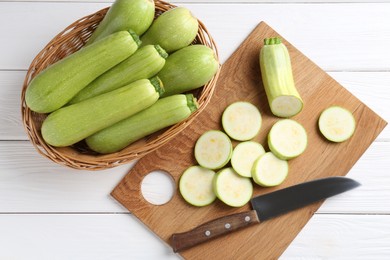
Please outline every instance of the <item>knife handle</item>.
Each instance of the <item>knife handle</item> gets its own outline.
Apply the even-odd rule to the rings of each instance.
[[[260,222],[258,218],[257,214],[255,210],[251,210],[246,212],[238,213],[226,216],[212,220],[201,225],[189,231],[181,233],[176,233],[171,236],[171,245],[174,251],[177,252],[186,249],[215,238],[232,232],[237,230],[251,225]]]

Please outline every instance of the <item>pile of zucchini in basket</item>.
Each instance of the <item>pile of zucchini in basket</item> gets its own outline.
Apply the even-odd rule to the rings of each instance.
[[[117,0],[111,7],[84,47],[76,52],[49,66],[32,80],[27,89],[26,96],[26,104],[33,112],[49,114],[43,123],[41,130],[42,136],[48,144],[58,147],[70,146],[84,139],[90,148],[99,153],[112,153],[120,150],[137,140],[157,131],[186,119],[197,109],[197,103],[192,94],[182,94],[202,86],[210,80],[217,72],[219,65],[213,50],[206,46],[198,44],[190,45],[194,40],[198,31],[198,21],[186,8],[178,7],[169,10],[154,19],[155,11],[154,1],[146,0]]]

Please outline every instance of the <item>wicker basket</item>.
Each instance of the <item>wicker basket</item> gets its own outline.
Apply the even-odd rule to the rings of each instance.
[[[80,49],[84,45],[91,34],[105,15],[109,8],[105,8],[95,13],[82,18],[74,22],[53,38],[35,58],[32,62],[28,70],[24,83],[21,96],[21,106],[23,123],[26,131],[32,143],[39,153],[55,162],[75,169],[92,170],[100,170],[118,166],[139,158],[160,147],[166,143],[186,127],[205,107],[212,96],[219,72],[204,86],[193,93],[198,99],[199,109],[195,112],[186,120],[171,127],[158,132],[134,143],[119,152],[105,155],[100,155],[88,149],[84,142],[78,143],[70,147],[65,147],[59,148],[48,145],[43,139],[40,131],[42,123],[47,115],[33,112],[26,106],[25,99],[25,92],[30,81],[40,72],[48,66]],[[206,45],[213,49],[217,58],[219,57],[215,43],[203,23],[199,21],[199,27],[197,36],[194,42]],[[162,13],[177,6],[161,1],[155,1],[156,17]]]

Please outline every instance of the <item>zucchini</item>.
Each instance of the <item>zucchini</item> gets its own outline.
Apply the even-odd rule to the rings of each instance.
[[[356,125],[354,117],[352,113],[348,110],[339,106],[331,106],[324,110],[321,114],[318,122],[320,131],[327,140],[334,142],[341,142],[345,141],[350,138],[353,134],[355,130],[355,125]]]
[[[73,104],[92,97],[111,91],[140,79],[150,78],[157,74],[161,70],[165,63],[165,58],[167,57],[167,53],[158,45],[148,45],[139,49],[132,55],[97,78],[87,86],[80,91],[69,103]]]
[[[209,169],[204,168],[200,166],[192,166],[185,170],[180,178],[179,185],[179,190],[181,194],[185,201],[194,206],[202,207],[210,204],[217,198],[213,190],[213,180],[215,172]]]
[[[41,113],[48,113],[58,109],[67,103],[82,89],[103,73],[133,54],[137,50],[139,43],[138,38],[134,33],[130,33],[126,31],[122,31],[111,35],[101,40],[70,55],[50,66],[36,76],[30,83],[27,89],[25,98],[27,106],[33,111]]]
[[[158,74],[164,85],[166,91],[163,96],[167,96],[184,92],[198,88],[207,83],[216,73],[219,67],[219,63],[213,50],[206,46],[202,45],[191,45],[175,52],[168,57],[163,68]]]
[[[288,174],[288,162],[277,157],[271,152],[267,152],[256,160],[253,166],[252,175],[254,182],[261,186],[266,187],[270,187],[280,185],[286,178]]]
[[[243,177],[239,175],[231,168],[225,168],[216,173],[213,179],[213,188],[214,192],[219,199],[226,204],[232,207],[239,207],[243,206],[248,203],[252,196],[253,192],[253,186],[250,178]]]
[[[232,151],[232,144],[230,138],[224,133],[220,131],[216,130],[211,130],[202,134],[197,141],[195,145],[194,152],[196,161],[202,166],[209,169],[218,169],[224,167],[229,161],[231,157]]]
[[[192,14],[189,10],[183,7],[177,7],[163,13],[154,21],[150,27],[146,32],[141,38],[143,45],[155,44],[159,44],[163,48],[169,53],[173,52],[186,46],[187,46],[193,42],[197,34],[198,30],[198,21]]]
[[[177,123],[189,117],[191,113],[197,109],[197,102],[191,94],[186,95],[180,94],[158,100],[155,104],[144,110],[111,126],[100,131],[85,139],[87,144],[92,150],[101,153],[110,153],[118,151],[122,149],[137,140],[164,128]]]
[[[88,41],[86,45],[88,45],[113,33],[124,30],[128,30],[130,29],[136,33],[136,34],[141,35],[149,28],[153,21],[155,12],[155,8],[154,1],[150,0],[116,0],[109,9],[105,16],[98,26],[92,34]]]
[[[244,177],[252,177],[251,171],[254,163],[259,157],[265,153],[263,146],[259,143],[252,141],[247,141],[238,144],[234,149],[232,153],[231,160],[231,164],[234,170],[240,175]]]
[[[95,97],[69,106],[64,107],[52,113],[44,120],[41,131],[44,139],[49,145],[61,147],[72,145],[97,132],[126,118],[150,106],[157,101],[163,89],[157,77],[150,80],[144,79],[137,81],[118,89]]]
[[[295,86],[291,65],[290,57],[286,47],[279,38],[266,38],[264,41],[264,45],[261,49],[259,58],[260,62],[261,74],[264,87],[268,100],[271,111],[275,116],[282,117],[291,117],[299,113],[303,107],[303,102]]]
[[[284,119],[280,120],[273,125],[268,135],[268,145],[271,151],[279,158],[285,160],[293,159],[303,153],[307,146],[307,140],[308,140],[306,131],[303,126],[299,123],[291,119]]]
[[[260,130],[262,123],[262,118],[260,112],[257,107],[252,104],[248,102],[239,101],[229,105],[224,111],[222,117],[222,125],[225,132],[233,139],[240,141],[244,141],[249,140],[253,138],[257,135]]]

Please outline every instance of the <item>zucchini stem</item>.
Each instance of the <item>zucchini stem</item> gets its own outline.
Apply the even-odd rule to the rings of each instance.
[[[278,37],[273,37],[271,38],[265,38],[264,41],[264,45],[274,45],[279,44],[281,43],[281,39]]]
[[[139,37],[135,32],[130,29],[128,31],[131,36],[136,44],[137,44],[138,48],[140,46],[142,42]]]
[[[150,82],[154,87],[157,93],[159,93],[159,97],[160,96],[165,92],[164,86],[163,88],[163,84],[162,82],[158,76],[156,76],[154,77],[149,79]]]
[[[168,53],[159,45],[158,44],[154,45],[154,47],[162,58],[166,59],[168,57]]]
[[[198,104],[197,99],[192,95],[194,94],[186,94],[187,104],[187,105],[191,112],[192,113],[197,110],[199,105]]]

